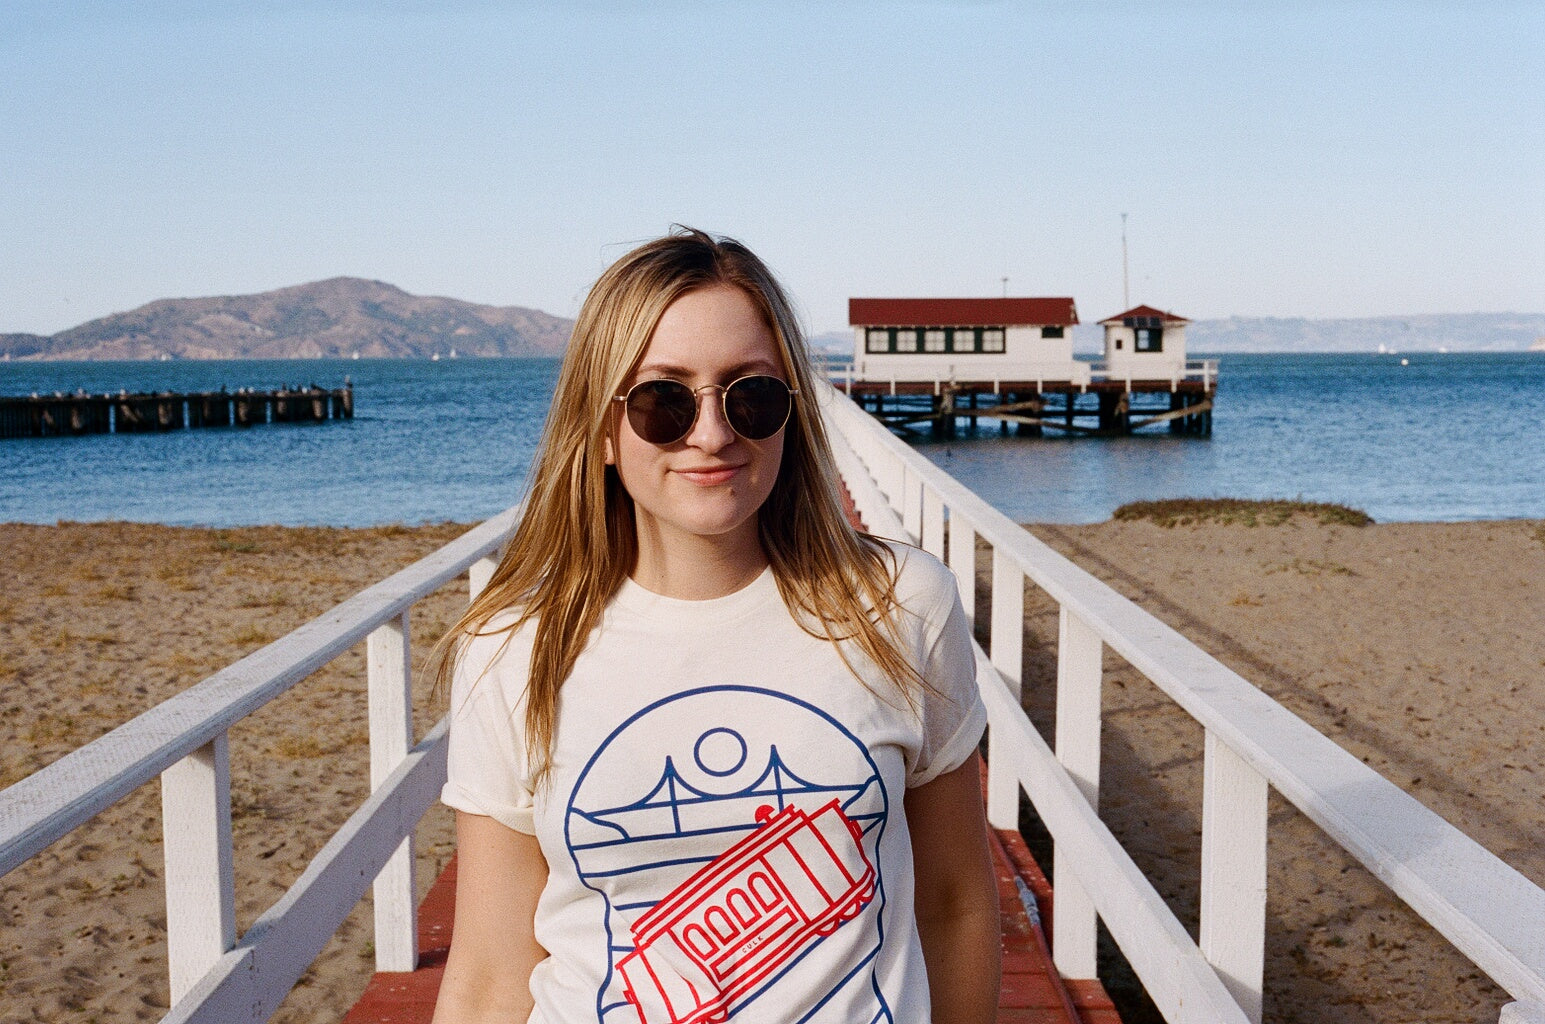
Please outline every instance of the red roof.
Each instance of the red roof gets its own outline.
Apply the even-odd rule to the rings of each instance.
[[[1073,299],[1069,297],[1050,298],[849,298],[849,324],[865,326],[980,326],[1054,325],[1067,326],[1079,323]]]
[[[1101,326],[1112,325],[1120,325],[1125,319],[1140,317],[1146,317],[1159,318],[1167,324],[1183,324],[1191,321],[1174,313],[1156,309],[1147,305],[1140,305],[1131,309],[1099,322]]]

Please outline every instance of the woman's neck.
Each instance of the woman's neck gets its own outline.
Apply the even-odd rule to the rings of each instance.
[[[746,587],[765,570],[768,560],[756,533],[741,532],[738,536],[703,537],[699,536],[651,537],[641,531],[638,541],[638,556],[630,576],[637,584],[654,593],[682,600],[706,600],[725,596]]]

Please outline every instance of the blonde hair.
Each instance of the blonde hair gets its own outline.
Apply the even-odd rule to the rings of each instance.
[[[783,459],[770,495],[758,511],[759,536],[783,601],[805,631],[834,643],[846,664],[858,674],[843,644],[851,644],[916,707],[918,690],[931,689],[900,646],[894,593],[896,564],[889,547],[852,527],[844,514],[830,445],[817,406],[817,375],[790,301],[767,267],[748,248],[734,240],[680,227],[633,250],[604,271],[583,304],[566,351],[534,467],[524,513],[490,581],[440,645],[435,688],[443,691],[459,654],[471,637],[535,622],[524,722],[527,750],[538,781],[547,775],[556,724],[558,693],[610,601],[634,567],[637,549],[632,500],[604,456],[606,442],[617,421],[613,400],[642,358],[662,313],[683,294],[709,286],[737,286],[751,299],[774,336],[797,396],[785,434]],[[514,624],[490,631],[489,622],[506,609],[515,612]]]

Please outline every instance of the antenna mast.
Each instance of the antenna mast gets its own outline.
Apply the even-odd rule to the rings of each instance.
[[[1122,228],[1122,251],[1123,273],[1123,308],[1131,308],[1129,292],[1128,253],[1126,226],[1128,214],[1124,212],[1121,214]]]

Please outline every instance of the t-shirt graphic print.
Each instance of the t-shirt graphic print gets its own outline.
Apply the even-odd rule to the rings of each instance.
[[[893,1017],[873,972],[883,936],[885,885],[877,865],[890,802],[882,776],[862,742],[832,716],[788,694],[744,686],[718,686],[675,694],[636,713],[609,735],[579,775],[567,805],[564,837],[579,879],[603,898],[607,967],[597,999],[597,1017],[606,1024],[694,1024],[726,1020],[758,1000],[772,1000],[786,1020],[891,1021]],[[618,779],[636,780],[635,792],[618,801]]]

